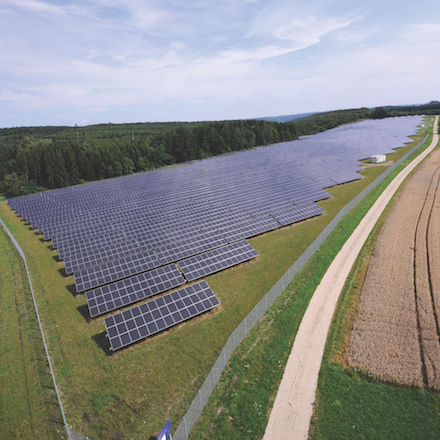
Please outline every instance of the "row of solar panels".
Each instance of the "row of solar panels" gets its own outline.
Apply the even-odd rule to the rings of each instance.
[[[204,279],[198,283],[186,286],[176,291],[167,294],[143,304],[105,318],[106,333],[112,350],[117,350],[153,335],[166,330],[173,326],[188,320],[217,306],[220,302]]]
[[[88,291],[86,295],[89,311],[92,318],[138,302],[172,289],[185,283],[236,265],[256,257],[258,253],[244,240],[183,261],[179,263],[181,271],[175,264],[166,266]],[[200,281],[105,318],[106,333],[112,350],[117,350],[153,335],[192,318],[217,306],[220,302],[206,282]]]
[[[104,285],[88,291],[86,295],[90,316],[95,317],[150,297],[184,284],[201,278],[249,260],[259,255],[252,246],[244,240],[238,242],[200,254],[185,260],[180,261],[176,264],[172,264],[158,268],[115,282]]]
[[[183,233],[180,241],[177,236],[167,244],[157,248],[145,250],[135,253],[129,253],[134,249],[139,248],[139,242],[132,241],[127,243],[123,241],[104,248],[96,248],[85,245],[80,253],[71,258],[66,260],[66,272],[74,274],[76,289],[78,293],[167,264],[178,261],[199,254],[242,239],[252,237],[278,228],[282,225],[288,225],[320,214],[325,211],[317,205],[309,204],[296,209],[286,210],[276,214],[276,216],[257,219],[249,222],[228,225],[206,234],[200,233],[195,236],[186,237]]]
[[[307,137],[307,141],[323,142],[329,139],[334,140],[336,134],[338,139],[343,135],[344,140],[353,144],[357,151],[361,151],[364,146],[360,145],[365,137],[369,144],[369,150],[375,147],[374,151],[363,152],[355,158],[366,157],[375,153],[385,153],[383,147],[384,143],[389,148],[395,148],[408,141],[405,136],[414,132],[414,127],[422,120],[416,117],[397,120],[393,120],[389,119],[383,122],[377,121],[369,121],[359,124],[354,124],[349,127],[341,127],[336,130],[332,130],[312,137]],[[114,188],[124,182],[117,182],[116,184],[110,185],[106,183],[105,185],[96,184],[102,194],[113,194]],[[136,187],[136,181],[130,181],[130,187],[135,190],[144,185],[139,179],[139,183]],[[71,194],[76,191],[81,191],[83,196],[91,195],[87,190],[79,189],[75,189],[69,193]],[[211,160],[211,164],[217,168],[225,161],[220,160],[216,161]],[[165,182],[161,181],[156,185],[150,185],[154,188],[158,187],[163,188]],[[181,182],[183,173],[173,173],[173,175],[178,174],[177,179]],[[388,132],[385,136],[382,132],[385,128]],[[365,131],[369,136],[361,136]],[[209,169],[209,165],[205,164],[205,169]],[[100,197],[95,197],[94,200],[99,201]],[[297,162],[301,162],[301,157],[299,157]],[[369,130],[364,128],[369,125]],[[298,144],[302,146],[302,140]],[[381,123],[383,126],[377,128]],[[171,174],[168,173],[167,178],[167,179]]]
[[[71,230],[72,227],[84,229],[108,225],[121,224],[130,219],[142,217],[151,221],[155,221],[160,218],[163,222],[174,218],[178,215],[182,222],[190,223],[192,212],[214,215],[216,210],[226,213],[230,210],[236,208],[237,203],[255,204],[257,197],[259,203],[263,202],[268,204],[275,199],[296,205],[306,202],[315,201],[328,197],[328,193],[320,188],[312,189],[310,184],[307,188],[299,186],[297,182],[291,181],[287,183],[277,183],[274,187],[270,185],[265,187],[258,186],[241,193],[233,194],[223,190],[223,195],[217,194],[214,200],[210,203],[195,203],[189,200],[184,203],[177,199],[173,202],[168,199],[161,198],[161,204],[167,208],[166,212],[152,212],[155,208],[153,201],[149,197],[142,201],[137,201],[135,207],[124,205],[123,209],[116,210],[112,207],[104,206],[100,208],[95,206],[89,213],[83,215],[78,212],[75,216],[71,213],[62,216],[58,214],[49,216],[46,223],[35,222],[35,226],[45,235],[45,239],[53,239]],[[359,179],[358,173],[352,172],[349,180]],[[238,191],[238,185],[234,185],[234,190]],[[337,180],[341,178],[336,175]],[[213,204],[217,205],[215,210]],[[237,205],[242,208],[241,204]],[[337,183],[333,181],[333,185]]]

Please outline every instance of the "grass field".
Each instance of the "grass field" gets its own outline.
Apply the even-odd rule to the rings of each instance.
[[[0,413],[0,439],[4,440],[18,438],[58,439],[63,437],[64,427],[48,366],[29,286],[23,261],[2,228],[0,228],[0,357],[0,394],[1,398]]]
[[[157,434],[168,418],[175,429],[231,332],[278,279],[299,256],[340,209],[383,171],[384,167],[371,167],[364,170],[365,179],[330,189],[333,199],[319,203],[327,211],[324,215],[291,227],[285,228],[248,240],[260,255],[257,260],[206,278],[212,288],[221,301],[221,306],[215,310],[129,348],[113,354],[109,352],[102,319],[89,320],[85,296],[75,294],[73,278],[63,276],[63,263],[57,262],[56,251],[51,251],[50,245],[15,216],[5,204],[0,204],[0,215],[16,238],[27,256],[39,309],[69,425],[76,431],[93,439],[104,439],[146,438]],[[298,292],[288,297],[296,300],[279,299],[297,305],[300,301]],[[0,390],[2,397],[13,393],[8,388],[8,373],[4,389]],[[273,355],[273,362],[282,364],[284,354]],[[8,426],[13,418],[8,408],[4,417]],[[285,326],[291,327],[290,316],[278,331],[284,333]],[[293,314],[297,319],[308,300],[304,298],[304,304]],[[310,282],[316,278],[316,269],[311,264]],[[394,159],[403,155],[411,145],[394,154]],[[31,417],[29,423],[37,429],[38,421]],[[262,364],[266,369],[273,369],[273,363]],[[11,291],[24,290],[19,285]],[[255,412],[263,411],[256,405]],[[269,315],[278,313],[275,308]],[[266,336],[249,336],[260,339]],[[2,347],[2,364],[5,354]],[[2,317],[1,332],[5,322]],[[269,317],[262,322],[271,322]]]

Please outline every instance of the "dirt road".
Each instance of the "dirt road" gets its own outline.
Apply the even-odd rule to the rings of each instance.
[[[328,331],[338,298],[347,277],[357,256],[369,234],[386,206],[395,192],[406,177],[430,152],[438,144],[438,135],[435,133],[431,145],[399,174],[390,184],[378,199],[347,241],[330,266],[313,296],[299,328],[274,404],[263,440],[293,439],[298,440],[306,440],[313,408],[318,377]],[[436,117],[434,132],[437,132],[438,117]]]

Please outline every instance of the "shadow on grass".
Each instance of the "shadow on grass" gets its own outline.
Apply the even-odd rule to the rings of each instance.
[[[60,274],[61,274],[63,278],[74,278],[73,274],[68,274],[65,272],[65,268],[64,266],[57,269]],[[61,262],[57,260],[57,257],[56,260],[57,262]],[[55,260],[55,257],[54,258]]]
[[[78,306],[77,309],[78,311],[85,320],[88,323],[92,322],[92,317],[91,319],[88,309],[88,307],[85,303],[84,305]]]
[[[110,346],[108,338],[106,336],[106,332],[104,331],[96,335],[92,336],[92,338],[99,348],[109,357],[111,357],[114,353],[111,349],[110,351]]]
[[[78,297],[76,296],[81,295],[76,291],[75,284],[71,284],[71,285],[66,286],[66,289],[70,292],[73,297]]]

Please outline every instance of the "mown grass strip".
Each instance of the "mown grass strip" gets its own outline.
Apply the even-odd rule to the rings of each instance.
[[[393,178],[406,164],[398,167],[346,216],[278,299],[267,315],[248,336],[232,356],[224,374],[191,434],[190,439],[215,438],[228,439],[239,438],[248,439],[263,438],[270,411],[298,328],[309,301],[326,270],[342,246],[368,210],[383,190]],[[429,138],[418,151],[417,155],[429,145]]]
[[[21,258],[2,228],[0,228],[0,397],[1,401],[0,412],[0,439],[33,438],[59,439],[65,437],[65,432],[46,358],[24,265]]]

